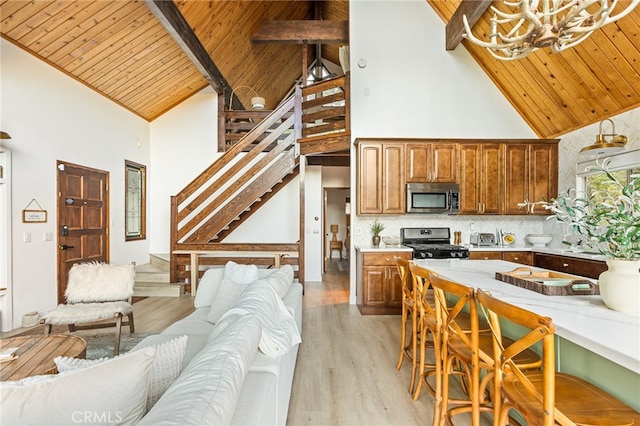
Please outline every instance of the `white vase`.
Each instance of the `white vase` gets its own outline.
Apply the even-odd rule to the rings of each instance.
[[[640,312],[640,260],[632,260],[606,259],[608,270],[603,272],[599,277],[600,294],[604,302],[610,309],[622,312],[632,313],[636,313]]]

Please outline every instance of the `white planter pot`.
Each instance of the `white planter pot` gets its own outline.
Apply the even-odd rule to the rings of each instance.
[[[636,313],[640,312],[640,260],[630,260],[606,259],[608,270],[602,273],[599,278],[600,293],[604,302],[610,309],[622,312],[632,313]]]

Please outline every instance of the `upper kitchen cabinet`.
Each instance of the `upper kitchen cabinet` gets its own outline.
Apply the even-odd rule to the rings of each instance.
[[[460,143],[460,205],[459,214],[502,214],[503,195],[502,148],[500,143]]]
[[[549,211],[541,207],[535,209],[518,207],[518,203],[522,203],[526,200],[530,203],[550,200],[557,197],[558,185],[558,140],[541,140],[534,143],[521,143],[505,144],[505,196],[504,213],[509,215],[528,214],[548,215]]]
[[[447,183],[458,183],[458,144],[446,142],[407,142],[406,149],[406,183],[436,182]]]
[[[358,152],[357,214],[404,214],[406,210],[406,184],[403,171],[405,170],[405,143],[368,139],[357,140]]]

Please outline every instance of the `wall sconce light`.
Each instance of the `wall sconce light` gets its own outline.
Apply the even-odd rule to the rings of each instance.
[[[251,104],[252,108],[257,110],[264,109],[265,105],[265,98],[259,96],[257,92],[253,88],[249,86],[239,86],[234,88],[230,97],[229,110],[232,110],[233,106],[233,98],[236,91],[240,89],[248,89],[252,91],[255,96],[251,98]]]
[[[332,224],[331,226],[330,224],[330,231],[333,235],[332,241],[337,241],[337,235],[339,227],[340,226],[336,224]]]
[[[596,137],[596,142],[593,144],[585,147],[580,150],[579,154],[584,155],[598,155],[615,153],[623,150],[627,142],[627,136],[616,134],[615,130],[615,126],[612,120],[608,119],[600,121],[599,128],[599,133]],[[611,133],[603,133],[602,124],[606,121],[610,122],[612,128]],[[611,136],[610,140],[606,140],[606,136]]]

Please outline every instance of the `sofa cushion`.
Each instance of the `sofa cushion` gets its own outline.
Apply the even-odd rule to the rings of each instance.
[[[243,291],[248,287],[248,284],[243,284],[235,282],[228,277],[223,278],[219,289],[214,301],[211,306],[206,318],[208,322],[215,324],[219,321],[223,314],[229,310]]]
[[[285,306],[282,300],[276,293],[273,287],[268,284],[263,280],[258,280],[250,285],[239,297],[232,308],[225,313],[219,322],[224,322],[226,316],[232,316],[244,314],[253,314],[262,322],[262,333],[259,348],[265,354],[276,357],[284,354],[301,341],[300,333],[292,314]],[[211,335],[216,335],[214,330]]]
[[[283,265],[270,274],[263,279],[272,286],[276,291],[276,292],[281,299],[285,297],[290,288],[293,281],[294,273],[293,269],[291,265]]]
[[[212,305],[220,285],[225,273],[225,267],[219,267],[217,268],[211,268],[207,269],[198,284],[195,298],[194,299],[194,308],[210,307]],[[280,269],[275,269],[257,268],[258,279],[266,277]]]
[[[181,372],[185,368],[198,353],[205,347],[209,340],[208,335],[202,334],[193,334],[188,336],[186,347],[181,367]],[[157,346],[181,336],[177,335],[166,334],[162,334],[150,335],[141,340],[132,350],[133,351],[150,346]]]
[[[248,284],[258,279],[258,270],[256,265],[252,264],[238,264],[232,261],[228,261],[225,266],[224,271],[224,277],[230,279],[236,283],[241,284]]]
[[[146,412],[146,401],[152,364],[156,351],[153,347],[147,349],[127,354],[93,366],[56,375],[37,376],[16,382],[0,382],[0,398],[2,405],[0,412],[0,423],[5,425],[28,424],[68,425],[82,423],[111,424],[135,424]]]
[[[250,315],[238,317],[211,341],[192,361],[138,425],[170,424],[193,425],[216,424],[225,425],[231,422],[237,403],[242,385],[250,365],[256,354],[261,332],[261,325],[258,319]]]
[[[216,295],[225,272],[225,268],[211,268],[206,270],[204,274],[198,283],[195,297],[194,298],[194,308],[210,307]]]
[[[146,410],[150,409],[179,375],[182,369],[182,365],[188,338],[186,335],[184,336],[176,337],[160,344],[155,345],[156,351],[151,370],[149,392],[147,398]],[[54,361],[59,372],[71,371],[87,367],[108,361],[113,358],[103,358],[92,360],[81,359],[68,357],[55,357]],[[133,351],[142,349],[142,347],[138,349],[133,348]]]

